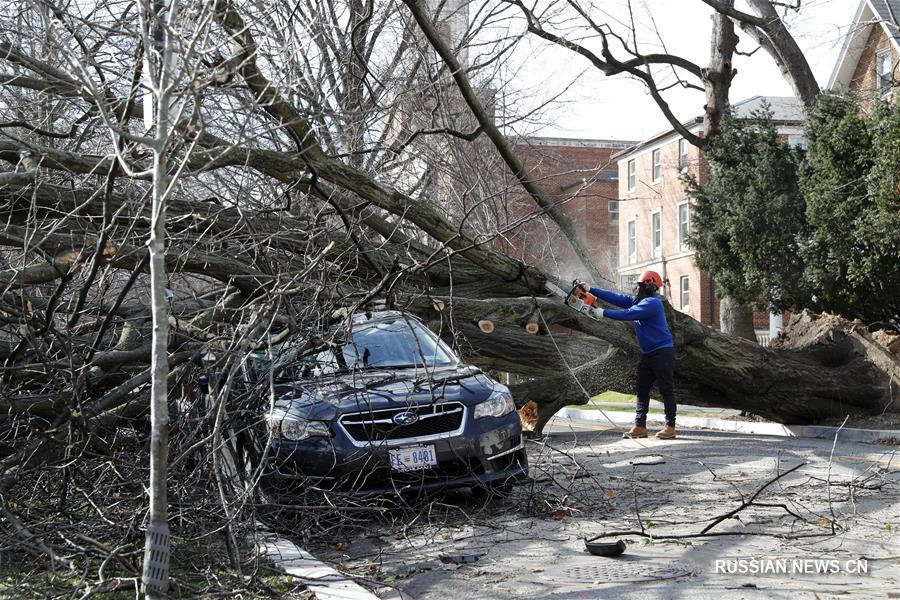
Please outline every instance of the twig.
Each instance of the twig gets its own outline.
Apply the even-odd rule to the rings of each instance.
[[[741,511],[755,504],[754,500],[769,486],[787,475],[806,465],[805,461],[771,479],[758,489],[748,500],[744,500],[737,508],[717,517],[699,533],[678,535],[652,535],[646,533],[638,515],[638,522],[641,527],[641,531],[624,531],[610,532],[598,535],[584,541],[589,542],[606,537],[621,535],[638,535],[658,539],[682,539],[712,536],[737,535],[759,535],[795,539],[799,537],[818,537],[822,534],[814,534],[798,536],[786,536],[782,534],[775,534],[764,532],[710,532],[708,531],[723,521],[734,516]],[[635,509],[637,509],[636,491],[635,493]]]
[[[23,525],[21,521],[4,506],[0,505],[0,509],[5,517],[16,530],[24,542],[32,542],[45,554],[51,558],[51,569],[53,569],[57,563],[64,565],[70,569],[74,568],[73,563],[66,559],[61,558],[49,547],[34,534]]]
[[[766,483],[761,487],[751,496],[749,500],[745,500],[739,507],[714,519],[710,524],[701,531],[701,534],[706,533],[715,526],[725,520],[732,517],[752,504],[757,496],[764,490],[773,483],[779,480],[785,476],[805,465],[807,463],[801,463],[788,470],[778,475]]]
[[[832,532],[836,534],[836,518],[833,507],[831,491],[831,473],[834,454],[838,437],[841,430],[845,425],[849,418],[849,413],[835,432],[834,438],[829,458],[827,476],[827,493],[829,509],[832,518],[830,523]]]

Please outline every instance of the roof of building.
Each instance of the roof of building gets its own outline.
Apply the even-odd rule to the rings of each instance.
[[[556,137],[530,136],[526,136],[515,142],[536,146],[571,147],[621,148],[627,148],[632,146],[638,141],[632,140],[591,139]]]
[[[781,123],[801,123],[805,121],[806,115],[802,101],[796,97],[788,96],[765,96],[757,95],[732,105],[733,112],[739,118],[749,118],[752,113],[761,109],[767,103],[772,114],[773,121]]]
[[[864,49],[873,26],[880,25],[900,52],[900,0],[861,0],[856,11],[852,24],[845,38],[834,68],[828,82],[827,89],[834,91],[846,89],[853,75],[860,57]]]
[[[900,45],[900,0],[870,0],[870,4],[878,13],[890,36]]]
[[[757,95],[731,105],[734,114],[739,118],[749,118],[753,112],[763,108],[764,104],[768,104],[775,124],[790,125],[801,125],[805,120],[805,110],[801,100],[795,97],[781,96],[767,96]],[[611,156],[611,159],[621,159],[654,144],[669,136],[678,135],[674,128],[669,128],[654,135],[649,138]],[[691,129],[703,122],[703,116],[698,116],[682,123],[686,128]]]

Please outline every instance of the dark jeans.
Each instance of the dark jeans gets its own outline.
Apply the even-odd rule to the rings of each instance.
[[[649,407],[650,391],[653,384],[657,384],[664,403],[666,424],[675,427],[676,405],[674,393],[673,373],[675,362],[675,352],[673,347],[667,347],[642,355],[637,370],[637,399],[635,425],[645,427]]]

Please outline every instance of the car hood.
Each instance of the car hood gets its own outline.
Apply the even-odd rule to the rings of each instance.
[[[497,384],[475,367],[466,365],[438,368],[428,372],[423,369],[368,370],[356,372],[351,375],[341,374],[275,385],[276,408],[302,418],[320,420],[335,420],[340,414],[451,401],[457,401],[470,405],[486,399],[493,391]]]

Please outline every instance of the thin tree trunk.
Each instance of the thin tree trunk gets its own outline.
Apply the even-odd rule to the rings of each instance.
[[[734,75],[732,64],[733,55],[737,45],[738,38],[734,31],[734,23],[724,13],[716,12],[711,17],[713,23],[711,41],[709,67],[704,73],[706,96],[706,104],[704,118],[704,138],[709,139],[719,131],[724,114],[729,102],[730,85]],[[720,324],[723,332],[755,341],[751,314],[729,298],[724,298],[720,303]],[[722,0],[720,4],[733,9],[734,0]]]
[[[146,533],[142,575],[143,591],[148,598],[164,598],[168,589],[169,549],[169,535],[167,519],[167,473],[169,417],[167,399],[169,317],[166,296],[167,278],[165,258],[165,227],[166,217],[165,202],[170,180],[168,173],[166,149],[169,131],[169,87],[171,83],[173,53],[167,30],[163,22],[163,0],[154,0],[151,14],[147,20],[153,30],[153,41],[158,59],[158,74],[155,78],[152,70],[148,73],[155,101],[155,133],[153,147],[152,218],[148,245],[150,269],[152,329],[150,417],[151,421],[149,507],[149,525]],[[168,23],[173,23],[178,0],[172,0],[167,17]],[[154,56],[147,56],[152,63]]]

